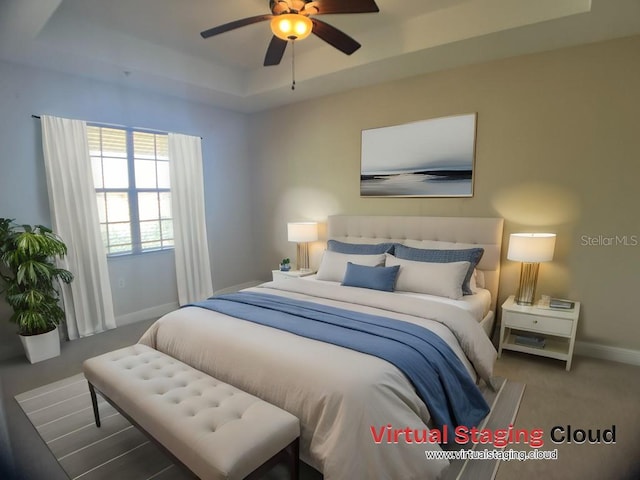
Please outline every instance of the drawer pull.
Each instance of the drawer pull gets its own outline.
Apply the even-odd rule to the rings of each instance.
[[[538,322],[537,318],[536,320],[535,318],[533,321],[534,324],[537,324]]]

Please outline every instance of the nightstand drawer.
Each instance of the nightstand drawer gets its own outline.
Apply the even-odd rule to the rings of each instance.
[[[535,331],[552,335],[571,336],[573,323],[572,320],[559,318],[551,318],[514,312],[508,312],[507,314],[503,314],[505,326],[516,329],[521,328],[530,331]]]

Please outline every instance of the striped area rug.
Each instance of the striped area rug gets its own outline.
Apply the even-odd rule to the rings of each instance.
[[[126,480],[178,480],[192,478],[180,468],[176,466],[151,442],[105,401],[98,395],[102,427],[96,429],[87,383],[82,373],[27,392],[14,397],[71,480]],[[513,422],[524,390],[524,385],[502,380],[499,392],[483,391],[488,402],[492,407],[492,412],[481,427],[490,429],[505,428]],[[498,467],[498,461],[453,461],[446,480],[489,480],[494,478]],[[300,480],[319,480],[323,476],[302,462]],[[286,468],[277,467],[266,476],[264,480],[278,480],[287,478]]]
[[[18,402],[62,467],[71,479],[95,480],[100,479],[148,479],[161,480],[190,478],[168,460],[164,454],[139,431],[106,402],[99,397],[99,409],[102,423],[101,429],[95,426],[88,386],[83,374],[79,374],[16,396]]]

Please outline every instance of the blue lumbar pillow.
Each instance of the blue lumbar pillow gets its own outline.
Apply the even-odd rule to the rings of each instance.
[[[342,285],[356,287],[385,291],[393,291],[394,289],[400,266],[398,265],[390,267],[376,266],[369,266],[359,265],[348,261],[346,271]]]

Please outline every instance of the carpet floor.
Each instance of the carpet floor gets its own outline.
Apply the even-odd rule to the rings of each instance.
[[[16,396],[16,400],[70,479],[94,480],[111,479],[117,476],[119,480],[160,480],[192,478],[175,465],[144,435],[134,427],[104,400],[99,397],[99,408],[102,421],[102,428],[95,427],[87,384],[82,373],[29,391]],[[484,396],[492,407],[492,412],[480,427],[492,429],[505,428],[514,420],[525,386],[514,382],[502,381],[497,393],[487,389]],[[453,462],[446,478],[463,480],[472,479],[485,480],[494,479],[498,465],[498,461],[458,460]],[[322,479],[321,475],[312,468],[302,463],[301,480]],[[285,468],[275,467],[264,480],[275,480],[288,477]]]

